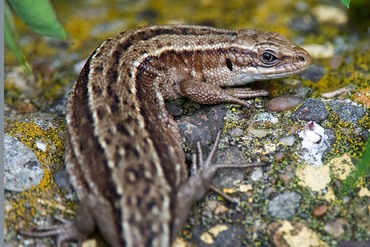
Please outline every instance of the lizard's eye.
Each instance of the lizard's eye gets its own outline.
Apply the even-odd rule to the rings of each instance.
[[[260,58],[262,62],[268,65],[270,65],[274,64],[277,59],[277,58],[273,52],[269,51],[265,51],[264,53],[263,51],[261,58]]]

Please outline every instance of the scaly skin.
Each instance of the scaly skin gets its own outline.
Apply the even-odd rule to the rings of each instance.
[[[243,99],[269,95],[266,91],[253,91],[247,88],[224,89],[223,87],[244,85],[252,81],[279,78],[298,73],[307,68],[311,61],[309,53],[277,33],[248,30],[226,30],[199,26],[169,25],[147,27],[121,33],[107,40],[95,50],[86,63],[71,91],[67,108],[67,129],[66,164],[73,186],[81,201],[80,207],[73,222],[67,222],[62,226],[54,226],[44,231],[27,233],[33,236],[47,236],[56,235],[58,245],[65,241],[76,240],[80,242],[97,228],[110,246],[169,246],[180,230],[193,203],[203,197],[216,170],[220,168],[231,167],[233,165],[211,165],[212,154],[204,164],[199,160],[197,176],[188,178],[187,168],[176,124],[165,108],[165,101],[185,97],[202,104],[215,104],[229,102],[249,106]]]

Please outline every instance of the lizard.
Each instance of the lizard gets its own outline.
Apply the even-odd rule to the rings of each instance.
[[[63,221],[63,225],[54,225],[40,231],[28,232],[32,237],[56,236],[58,247],[66,241],[75,241],[79,244],[97,229],[109,246],[169,246],[180,231],[193,204],[206,194],[216,170],[231,167],[246,167],[261,164],[253,163],[244,165],[230,164],[212,164],[212,157],[217,148],[219,134],[207,159],[203,162],[201,149],[198,144],[198,154],[192,161],[197,164],[195,175],[189,177],[177,124],[165,109],[165,101],[184,97],[201,104],[233,103],[251,107],[245,99],[268,95],[268,91],[251,89],[243,86],[253,81],[281,78],[301,72],[311,64],[309,53],[280,34],[247,29],[241,30],[231,30],[202,26],[180,25],[162,25],[145,27],[122,32],[104,41],[89,57],[70,92],[66,112],[66,167],[80,203],[73,221]]]

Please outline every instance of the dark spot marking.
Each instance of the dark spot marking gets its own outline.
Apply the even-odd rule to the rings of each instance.
[[[129,216],[128,221],[130,225],[134,225],[136,223],[135,218],[135,217],[133,214]]]
[[[107,138],[104,138],[105,143],[108,145],[110,145],[112,142],[111,138],[105,137]]]
[[[227,67],[231,72],[233,70],[233,66],[231,60],[228,58],[226,58],[226,63]]]
[[[92,126],[94,122],[93,117],[90,111],[87,117],[88,121]]]
[[[126,69],[126,74],[127,74],[129,78],[133,78],[132,77],[131,67],[129,65]]]
[[[118,132],[125,136],[129,136],[130,135],[129,132],[123,122],[119,122],[116,126]]]
[[[103,66],[98,66],[94,68],[94,72],[101,73],[102,73],[102,72],[104,68]]]
[[[140,155],[139,150],[138,152],[137,148],[132,145],[130,144],[132,143],[125,143],[124,146],[124,148],[126,152],[126,156],[132,155],[137,159],[139,159]]]
[[[133,119],[131,115],[128,115],[126,119],[126,121],[128,124],[132,124],[134,119]]]
[[[104,153],[104,150],[100,143],[98,143],[97,146],[97,151],[101,153]]]
[[[118,72],[116,68],[113,67],[109,69],[108,74],[108,78],[109,82],[116,82],[118,78]]]
[[[97,115],[99,119],[103,119],[105,116],[105,110],[101,108],[98,108],[97,111]]]
[[[119,149],[116,149],[114,155],[115,166],[116,164],[118,167],[119,162],[120,164],[121,158],[121,154],[119,153]]]
[[[182,30],[181,28],[181,34],[186,35],[190,32],[189,31],[187,28],[183,28]]]
[[[120,98],[117,93],[113,93],[112,96],[114,100],[115,103],[119,104],[120,102]]]
[[[145,184],[145,186],[143,190],[143,192],[146,196],[147,195],[150,193],[150,186],[147,184]]]
[[[149,39],[151,35],[147,34],[145,31],[141,31],[137,33],[139,34],[138,35],[141,40],[145,40]]]
[[[125,42],[118,45],[118,46],[122,51],[126,51],[132,44],[133,43],[129,40]]]
[[[95,54],[94,57],[96,58],[100,58],[102,55],[102,51],[100,52]]]
[[[79,149],[82,153],[84,151],[87,145],[85,145],[85,142],[80,142],[79,145]]]
[[[112,114],[116,115],[117,113],[118,115],[119,109],[119,105],[115,103],[114,103],[110,105],[110,107]]]
[[[127,203],[127,205],[132,206],[132,198],[130,197],[126,197]]]
[[[109,83],[107,86],[107,91],[108,95],[112,95],[114,92],[113,87],[113,83]]]
[[[100,95],[102,92],[101,88],[97,85],[93,85],[92,90],[95,95]]]
[[[148,210],[151,210],[156,204],[156,202],[153,198],[149,200],[149,203],[148,201],[146,205]]]
[[[115,66],[116,65],[118,65],[121,57],[122,55],[121,51],[117,50],[116,50],[112,53],[112,57],[114,61]]]

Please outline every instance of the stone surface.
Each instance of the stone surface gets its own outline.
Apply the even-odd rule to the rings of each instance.
[[[325,72],[325,71],[323,67],[319,66],[313,64],[306,70],[302,72],[302,78],[304,79],[308,79],[314,82],[317,82],[324,76]]]
[[[357,123],[366,113],[366,109],[348,100],[344,101],[337,100],[333,100],[329,102],[329,104],[330,108],[335,112],[342,121],[348,121],[346,122]]]
[[[287,219],[291,217],[295,214],[296,210],[299,206],[301,198],[301,197],[298,193],[294,192],[285,192],[283,193],[278,195],[272,199],[269,203],[269,211],[272,216],[277,218],[280,219]]]
[[[5,134],[4,141],[4,184],[6,190],[17,191],[19,192],[30,188],[35,185],[39,184],[43,176],[44,172],[36,156],[30,149],[20,142],[15,138]]]
[[[329,113],[326,109],[325,105],[323,101],[319,99],[307,99],[293,114],[292,118],[297,120],[314,121],[321,121],[326,120],[329,114]]]

